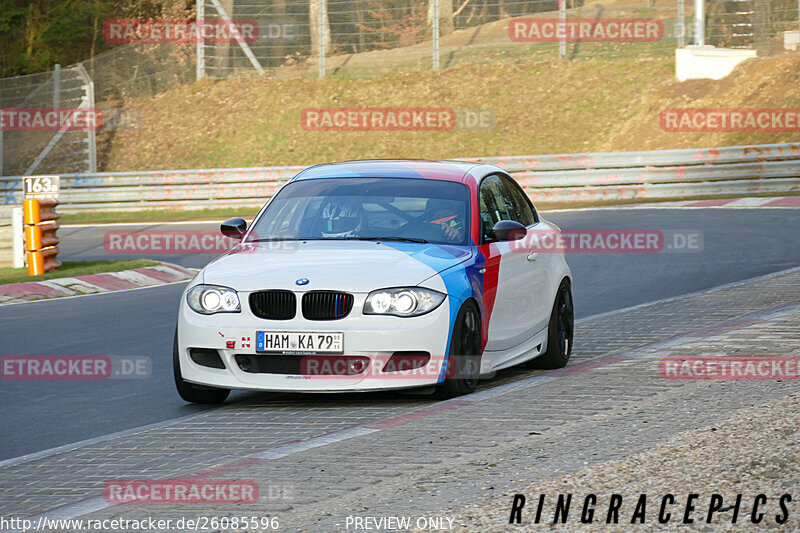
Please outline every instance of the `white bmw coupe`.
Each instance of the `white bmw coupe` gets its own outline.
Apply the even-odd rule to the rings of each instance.
[[[173,359],[175,383],[182,398],[188,402],[221,403],[232,389],[305,392],[361,391],[432,386],[440,398],[474,392],[480,377],[525,361],[542,368],[557,368],[566,365],[573,345],[572,275],[562,252],[534,252],[525,247],[526,237],[537,231],[558,232],[559,228],[542,219],[521,187],[501,168],[457,161],[349,161],[310,167],[291,179],[266,203],[249,228],[241,217],[223,222],[221,232],[242,241],[228,253],[212,261],[190,282],[180,300]]]

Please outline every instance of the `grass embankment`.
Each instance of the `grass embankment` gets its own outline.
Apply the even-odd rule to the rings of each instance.
[[[567,59],[558,59],[555,44],[511,43],[507,36],[508,19],[449,34],[442,39],[442,70],[429,71],[430,42],[395,49],[329,57],[329,77],[315,80],[313,62],[279,68],[262,77],[249,72],[221,81],[205,80],[169,91],[152,98],[126,101],[142,119],[136,128],[100,135],[99,159],[104,171],[117,171],[295,165],[368,158],[452,158],[478,156],[600,152],[724,146],[798,141],[797,132],[667,132],[661,128],[660,113],[669,108],[800,108],[800,55],[789,53],[747,60],[724,80],[691,80],[679,83],[675,78],[674,45],[668,38],[658,43],[569,43]],[[301,111],[310,107],[442,107],[490,110],[496,120],[491,130],[459,129],[448,131],[308,131],[301,125]],[[234,210],[66,216],[62,222],[121,222],[199,219],[221,220],[233,214],[248,217],[256,210]],[[675,6],[639,9],[611,2],[615,7],[604,16],[658,17],[670,28]],[[542,204],[543,209],[564,206]]]
[[[0,268],[0,285],[12,283],[33,282],[51,279],[110,272],[115,272],[157,265],[157,261],[138,259],[113,261],[108,260],[88,261],[64,261],[61,266],[57,269],[35,277],[28,276],[26,269],[8,268]]]
[[[221,82],[204,81],[172,90],[157,97],[129,103],[140,108],[142,119],[139,129],[120,131],[104,149],[105,169],[109,171],[315,164],[330,161],[369,158],[450,158],[490,155],[516,155],[725,146],[798,140],[796,132],[680,133],[662,131],[659,118],[662,110],[672,108],[800,108],[800,58],[797,54],[755,59],[741,64],[727,79],[678,82],[674,77],[674,60],[668,56],[595,57],[570,61],[517,59],[490,65],[470,64],[435,72],[392,72],[369,79],[272,79],[246,74]],[[487,130],[365,132],[353,131],[306,131],[301,125],[301,110],[310,107],[400,107],[482,108],[491,110],[496,118],[494,128]]]
[[[258,212],[259,208],[241,207],[243,208],[187,210],[156,210],[121,212],[85,212],[61,215],[59,222],[62,226],[74,224],[99,224],[122,223],[151,223],[156,224],[164,222],[198,221],[221,222],[232,217],[241,217],[251,221]]]

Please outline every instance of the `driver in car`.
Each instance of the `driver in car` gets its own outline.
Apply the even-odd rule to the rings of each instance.
[[[462,242],[464,235],[464,223],[459,213],[454,209],[449,207],[443,203],[438,203],[438,205],[435,204],[429,205],[430,218],[429,223],[438,225],[441,229],[447,239],[452,242]],[[432,199],[429,203],[435,202]]]
[[[357,237],[363,226],[364,220],[364,216],[363,207],[357,202],[350,198],[334,198],[326,204],[322,211],[321,215],[323,223],[322,237],[329,239],[344,239]]]

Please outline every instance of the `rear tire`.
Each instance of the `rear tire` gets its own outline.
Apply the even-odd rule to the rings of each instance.
[[[174,378],[177,390],[182,399],[189,403],[210,404],[219,404],[223,403],[230,393],[230,389],[225,389],[196,385],[185,381],[182,377],[180,367],[178,343],[177,328],[176,328],[173,345],[173,368]]]
[[[450,350],[447,361],[446,380],[437,386],[434,395],[437,399],[446,399],[474,392],[479,381],[482,349],[481,322],[479,313],[475,304],[469,301],[461,308],[455,322],[452,334]]]
[[[565,367],[568,361],[572,350],[574,331],[574,313],[571,289],[569,281],[565,278],[559,287],[553,307],[548,327],[548,340],[546,352],[532,360],[529,365],[533,368],[546,369],[555,369]]]

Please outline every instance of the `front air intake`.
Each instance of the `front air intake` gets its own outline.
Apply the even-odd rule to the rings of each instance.
[[[346,317],[352,309],[354,298],[352,294],[333,291],[312,291],[305,294],[302,299],[302,308],[303,316],[309,320],[336,320]]]
[[[266,290],[251,293],[249,299],[250,307],[253,314],[259,318],[273,320],[289,320],[295,318],[297,305],[295,295],[292,291],[284,290]]]

